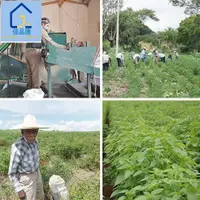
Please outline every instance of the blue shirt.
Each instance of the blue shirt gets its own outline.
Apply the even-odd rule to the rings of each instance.
[[[141,53],[141,58],[146,58],[146,51],[143,49]]]

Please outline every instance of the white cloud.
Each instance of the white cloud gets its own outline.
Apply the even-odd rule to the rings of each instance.
[[[22,125],[23,124],[17,124],[15,125],[14,125],[10,128],[11,130],[20,129]]]
[[[9,128],[15,126],[15,125],[20,123],[22,121],[20,120],[9,120],[11,121],[6,121],[2,124],[4,124],[4,128],[7,129],[11,129]]]
[[[49,125],[49,130],[67,131],[100,131],[100,121],[96,120],[97,121],[82,121],[78,122],[74,121],[65,121],[67,122],[62,121],[58,124]]]
[[[61,119],[60,124],[65,124],[65,122],[66,121],[62,120]]]
[[[22,125],[23,124],[16,124],[14,125],[10,128],[9,129],[13,130],[17,129],[21,129]],[[49,128],[47,126],[39,124],[38,126],[41,127]]]
[[[29,113],[35,115],[38,120],[38,123],[47,125],[50,124],[49,127],[52,129],[68,131],[87,131],[100,130],[99,122],[95,121],[100,119],[100,101],[94,100],[84,100],[61,100],[34,101],[20,100],[15,102],[2,100],[0,104],[0,111],[1,113],[0,118],[0,122],[2,119],[2,123],[0,123],[0,129],[18,129],[20,124],[23,120],[24,116]],[[79,119],[84,120],[78,123]]]
[[[11,101],[1,101],[0,108],[0,110],[7,111],[18,114],[22,116],[23,116],[29,113],[36,115],[39,114],[52,114],[59,113],[71,115],[72,114],[77,114],[81,115],[93,113],[94,114],[98,114],[99,116],[100,108],[100,101],[94,100],[85,100],[79,99],[78,101],[76,100],[71,100],[65,101],[67,100],[57,101],[53,100],[41,101],[28,101],[22,100],[13,102]]]
[[[18,114],[12,114],[11,117],[14,118],[22,117],[24,115]]]
[[[3,124],[3,121],[0,120],[0,125]]]
[[[48,127],[47,129],[43,129],[47,131],[51,130],[64,131],[70,132],[71,131],[100,131],[100,121],[96,120],[97,121],[82,121],[78,122],[74,121],[65,121],[61,120],[59,124],[41,125],[38,126],[43,127]],[[10,125],[9,129],[13,129],[12,130],[16,129],[20,129],[22,125],[23,124],[14,124],[14,126],[11,122],[9,125]]]

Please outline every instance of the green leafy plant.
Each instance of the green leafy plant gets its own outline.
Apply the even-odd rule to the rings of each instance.
[[[139,102],[109,102],[110,114],[110,124],[109,133],[105,141],[105,148],[106,156],[105,163],[109,164],[109,168],[106,172],[105,176],[112,177],[112,181],[115,188],[112,197],[119,200],[156,200],[185,200],[200,199],[200,185],[198,168],[199,164],[199,131],[198,133],[199,124],[198,109],[200,105],[198,102]],[[188,116],[189,110],[195,111]],[[103,103],[105,107],[107,102]]]
[[[155,65],[152,58],[149,57],[145,65],[140,61],[139,65],[136,66],[133,61],[128,52],[125,52],[125,67],[121,69],[118,69],[115,57],[114,51],[110,51],[110,55],[112,59],[112,65],[108,71],[103,72],[103,85],[104,89],[103,92],[105,97],[127,97],[131,98],[136,97],[168,98],[177,97],[190,98],[200,97],[200,81],[199,77],[200,73],[200,67],[199,63],[200,61],[198,53],[189,55],[181,55],[177,61],[175,58],[171,61],[167,60],[167,53],[166,56],[166,64],[158,63],[158,65]],[[124,91],[124,85],[128,88]],[[121,93],[114,91],[122,91]]]

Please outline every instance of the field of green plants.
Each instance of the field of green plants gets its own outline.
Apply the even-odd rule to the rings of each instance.
[[[40,168],[45,188],[45,192],[49,200],[50,198],[50,192],[48,184],[49,179],[53,174],[60,175],[66,182],[69,192],[70,196],[70,200],[99,200],[99,193],[100,183],[99,179],[100,175],[100,153],[99,149],[100,143],[100,136],[98,132],[91,132],[87,133],[79,132],[74,132],[70,133],[53,131],[55,132],[43,132],[41,131],[38,135],[40,158]],[[7,176],[9,164],[11,144],[20,136],[20,132],[11,130],[12,131],[0,131],[0,200],[16,200],[18,199],[13,189]]]
[[[128,97],[153,98],[153,97],[157,98],[186,97],[200,97],[200,58],[199,54],[187,55],[181,55],[179,60],[174,60],[170,61],[166,60],[166,64],[160,63],[157,65],[154,64],[152,58],[148,58],[146,65],[145,66],[142,62],[137,66],[134,64],[131,58],[130,53],[125,52],[125,67],[120,69],[117,66],[116,59],[113,51],[110,54],[112,61],[112,65],[109,70],[103,72],[103,97]]]
[[[104,189],[108,186],[113,186],[112,198],[116,200],[195,200],[200,200],[200,112],[200,102],[169,102],[162,101],[158,102],[133,102],[127,101],[123,102],[105,101],[103,106],[104,124],[103,130],[104,132],[104,166],[108,166],[104,168]],[[104,195],[106,200],[110,197]]]

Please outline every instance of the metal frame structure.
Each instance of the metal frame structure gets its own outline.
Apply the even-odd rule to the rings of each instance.
[[[60,48],[58,48],[49,44],[47,47],[49,52],[48,55],[46,62],[48,63],[48,92],[49,92],[48,96],[52,98],[52,89],[51,70],[51,66],[53,65],[57,65],[77,70],[78,71],[87,73],[87,85],[88,97],[90,98],[92,97],[91,86],[91,75],[100,76],[100,68],[95,68],[93,62],[94,57],[96,49],[96,47],[75,47],[70,49],[72,50],[68,51]]]
[[[93,61],[96,49],[96,47],[74,47],[69,50],[65,50],[48,44],[46,48],[48,49],[48,55],[46,61],[48,65],[48,95],[50,99],[52,96],[52,75],[51,71],[52,65],[56,65],[68,68],[69,69],[74,69],[78,71],[83,72],[87,74],[87,95],[90,99],[92,96],[92,90],[91,86],[92,80],[92,76],[100,76],[100,68],[95,68],[94,65]],[[9,82],[10,78],[10,73],[11,71],[18,76],[21,71],[25,71],[26,69],[26,63],[23,61],[13,56],[4,54],[0,54],[0,58],[2,66],[6,66],[5,72],[6,74],[7,71],[7,75],[5,74],[5,77]],[[0,47],[4,52],[6,48],[8,48],[10,44],[4,44],[4,45]]]

